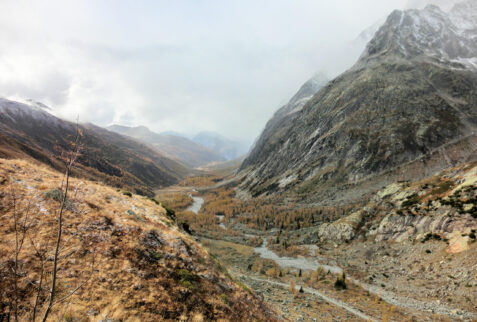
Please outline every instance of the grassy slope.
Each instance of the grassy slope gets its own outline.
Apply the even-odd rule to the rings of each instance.
[[[66,212],[59,273],[58,298],[62,297],[78,285],[82,286],[74,295],[54,307],[51,319],[95,320],[110,318],[116,320],[141,321],[179,320],[273,320],[277,317],[254,295],[247,292],[230,279],[227,272],[192,238],[179,231],[164,209],[149,199],[135,195],[129,197],[105,185],[72,178],[70,189],[70,210]],[[15,239],[13,227],[11,189],[13,188],[17,197],[16,209],[23,220],[29,206],[27,238],[19,258],[22,272],[19,285],[21,308],[21,318],[27,318],[39,276],[39,261],[34,255],[34,250],[49,242],[47,257],[51,257],[56,228],[54,212],[59,203],[46,197],[45,193],[60,186],[63,175],[44,166],[39,166],[24,160],[12,160],[0,159],[0,207],[3,221],[0,238],[0,317],[8,311],[7,303],[13,297],[8,263],[12,260]],[[52,261],[46,261],[47,271],[51,269]],[[49,285],[49,275],[43,285]],[[42,292],[44,302],[47,289]]]

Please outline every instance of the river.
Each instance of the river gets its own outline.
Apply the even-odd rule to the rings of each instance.
[[[200,197],[192,196],[193,202],[194,203],[185,210],[193,212],[197,215],[202,206],[204,202],[204,199]]]
[[[315,260],[301,257],[298,258],[284,257],[279,256],[267,247],[267,242],[265,238],[263,238],[263,242],[261,246],[254,248],[254,251],[259,254],[263,258],[272,260],[276,262],[280,267],[285,268],[287,267],[305,270],[315,270],[319,268],[317,267],[322,267],[324,271],[329,271],[332,273],[338,274],[342,272],[342,269],[339,267],[320,264]]]
[[[286,269],[286,267],[305,270],[315,270],[319,268],[317,267],[322,267],[325,271],[329,271],[333,273],[338,274],[342,272],[342,269],[339,267],[320,264],[316,260],[300,257],[299,258],[283,257],[279,256],[267,247],[267,240],[262,237],[263,241],[262,246],[254,248],[254,251],[259,254],[261,258],[273,260],[281,267]],[[197,214],[198,214],[204,202],[204,198],[193,196],[193,204],[186,209]],[[224,216],[217,216],[219,219],[221,227],[225,229],[226,228],[222,221]],[[256,236],[245,234],[250,237],[255,237]]]

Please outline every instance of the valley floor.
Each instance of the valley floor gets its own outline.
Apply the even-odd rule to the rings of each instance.
[[[298,229],[257,229],[243,223],[235,209],[231,214],[224,210],[233,206],[237,209],[245,209],[242,204],[237,205],[232,193],[222,192],[215,184],[211,190],[197,188],[202,194],[197,198],[197,191],[192,188],[180,188],[196,195],[193,200],[190,194],[189,209],[178,213],[178,217],[188,221],[203,246],[224,265],[235,279],[251,288],[287,320],[300,321],[352,321],[356,320],[385,321],[451,321],[458,320],[473,321],[477,319],[477,243],[470,238],[465,251],[449,251],[450,247],[455,247],[452,240],[429,234],[420,239],[405,239],[398,241],[376,240],[372,237],[362,235],[343,243],[323,242],[309,242],[309,238],[318,226]],[[346,289],[336,290],[335,283],[342,270],[346,273]],[[193,207],[197,200],[206,199],[199,212]],[[262,212],[270,211],[265,205]]]
[[[399,280],[390,279],[385,282],[392,284],[387,287],[370,285],[361,282],[359,271],[348,269],[350,265],[342,261],[349,275],[346,290],[336,291],[333,286],[337,275],[328,273],[318,282],[312,282],[309,271],[303,270],[300,277],[298,268],[283,271],[282,276],[273,276],[270,271],[275,265],[271,261],[261,259],[252,247],[226,241],[203,238],[201,242],[206,248],[224,264],[232,275],[262,296],[264,300],[282,314],[284,318],[296,321],[350,321],[357,320],[392,321],[451,321],[457,319],[472,320],[471,313],[462,310],[443,307],[439,302],[423,300],[427,296],[417,289],[410,283],[399,284]],[[291,283],[296,285],[296,289],[293,293],[289,287]],[[428,283],[427,288],[434,288],[434,284]],[[256,272],[254,266],[263,266]],[[375,271],[386,269],[385,265]],[[330,264],[335,261],[330,255]],[[304,293],[299,292],[301,286]]]

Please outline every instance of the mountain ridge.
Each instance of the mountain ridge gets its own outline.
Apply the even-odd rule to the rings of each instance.
[[[106,130],[92,124],[76,124],[62,120],[50,114],[43,108],[0,98],[0,134],[9,139],[0,141],[1,157],[22,157],[31,158],[58,169],[63,167],[59,152],[68,151],[71,141],[74,137],[78,128],[83,134],[81,142],[83,148],[74,171],[75,175],[90,179],[102,180],[114,186],[132,190],[138,193],[153,196],[152,189],[176,183],[187,175],[190,171],[180,164],[169,159],[132,139]]]
[[[467,32],[456,27],[446,13],[433,5],[421,10],[394,11],[376,33],[355,65],[328,83],[313,96],[293,118],[281,121],[278,126],[267,127],[241,168],[247,174],[241,184],[241,189],[250,191],[254,195],[290,190],[305,194],[316,194],[321,189],[333,191],[341,185],[356,182],[361,179],[413,160],[459,137],[463,138],[475,131],[477,124],[477,98],[473,91],[477,84],[477,75],[472,67],[455,60],[471,59],[477,56],[477,46]],[[455,42],[460,44],[453,48]]]
[[[215,162],[225,161],[225,159],[217,153],[206,147],[184,137],[175,135],[159,134],[152,131],[144,126],[130,127],[118,125],[112,125],[106,128],[114,132],[132,137],[152,146],[159,152],[175,160],[177,160],[192,168],[203,166]]]

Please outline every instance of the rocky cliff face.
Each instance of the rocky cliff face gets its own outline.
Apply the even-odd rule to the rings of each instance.
[[[241,169],[247,175],[240,187],[256,196],[261,194],[287,190],[315,198],[327,198],[345,185],[352,185],[420,158],[425,158],[441,148],[473,135],[477,127],[477,64],[477,44],[471,16],[476,12],[474,0],[464,3],[465,11],[458,6],[447,14],[434,5],[421,10],[394,11],[368,44],[364,53],[352,68],[327,84],[312,97],[303,107],[292,114],[281,118],[273,117]],[[476,157],[472,147],[460,161],[465,161]],[[436,158],[446,159],[445,154]],[[406,175],[405,169],[399,175]]]
[[[285,129],[293,127],[295,120],[305,105],[329,80],[323,75],[317,73],[314,77],[307,81],[291,99],[288,103],[280,108],[267,123],[265,128],[258,140],[255,143],[249,155],[244,161],[241,167],[242,170],[251,165],[255,165],[261,162],[261,160],[265,161],[266,157],[271,153],[274,146],[270,144],[278,142],[284,133]]]

